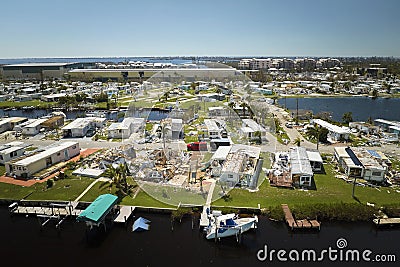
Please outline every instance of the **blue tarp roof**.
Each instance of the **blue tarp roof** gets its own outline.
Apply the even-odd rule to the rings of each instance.
[[[381,156],[374,150],[368,150],[366,151],[374,157],[377,158],[381,158]]]
[[[93,202],[83,211],[80,214],[77,218],[78,221],[93,221],[97,223],[107,214],[116,203],[118,199],[118,197],[110,194],[103,194],[96,198],[97,199]]]
[[[133,223],[132,231],[149,230],[149,225],[147,224],[151,222],[150,221],[142,217],[139,217],[139,218],[135,220],[134,225]]]

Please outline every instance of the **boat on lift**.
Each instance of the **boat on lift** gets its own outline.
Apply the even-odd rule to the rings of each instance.
[[[205,228],[204,228],[206,239],[214,239],[224,237],[234,236],[238,237],[243,233],[253,228],[257,228],[258,218],[257,216],[249,217],[240,217],[236,214],[232,213],[223,215],[217,211],[213,211],[213,213],[208,215],[209,219],[209,225]]]

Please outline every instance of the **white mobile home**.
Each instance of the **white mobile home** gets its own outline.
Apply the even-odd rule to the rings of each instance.
[[[138,132],[144,129],[145,123],[145,119],[143,118],[138,118],[128,117],[130,118],[126,118],[120,123],[112,123],[109,127],[107,131],[108,131],[108,138],[129,138],[133,132]]]
[[[36,119],[31,121],[29,121],[31,122],[23,127],[22,128],[22,134],[24,135],[28,135],[32,136],[37,134],[39,133],[41,128],[42,128],[42,123],[43,123],[48,120],[46,119]]]
[[[94,130],[97,128],[103,128],[106,122],[106,118],[92,117],[87,117],[85,118],[78,118],[62,128],[64,137],[85,137],[89,130]]]
[[[302,187],[302,186],[309,187],[312,185],[313,173],[307,153],[305,148],[301,147],[291,147],[289,153],[290,161],[291,177],[294,185]]]
[[[207,129],[208,135],[210,139],[216,139],[221,138],[220,133],[221,131],[216,122],[214,119],[206,119],[205,118],[204,123]]]
[[[25,152],[25,148],[30,145],[27,145],[23,143],[24,142],[15,141],[0,146],[0,164],[4,164],[9,161],[19,157],[23,155]]]
[[[56,145],[50,146],[41,152],[33,154],[21,159],[16,159],[12,161],[6,163],[6,175],[17,178],[29,179],[32,178],[32,175],[57,163],[68,160],[73,157],[79,155],[80,151],[79,144],[78,142],[64,142]]]
[[[328,136],[328,141],[332,142],[336,142],[349,139],[350,131],[351,130],[347,127],[340,127],[336,125],[334,125],[321,119],[314,119],[310,122],[313,124],[319,125],[321,127],[325,128],[329,131]]]

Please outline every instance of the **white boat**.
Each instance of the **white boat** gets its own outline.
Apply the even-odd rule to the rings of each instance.
[[[258,216],[243,218],[238,217],[238,215],[231,213],[233,214],[217,215],[209,215],[209,226],[205,228],[206,235],[206,239],[212,239],[231,236],[237,236],[253,228],[257,228]]]

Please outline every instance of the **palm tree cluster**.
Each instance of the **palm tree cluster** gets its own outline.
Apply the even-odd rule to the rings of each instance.
[[[112,164],[108,165],[106,170],[103,175],[106,177],[111,179],[112,183],[115,184],[120,193],[124,195],[128,195],[132,189],[132,185],[129,185],[127,181],[127,177],[131,174],[130,173],[129,169],[126,163],[121,163],[116,167],[115,168]]]

